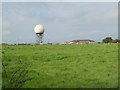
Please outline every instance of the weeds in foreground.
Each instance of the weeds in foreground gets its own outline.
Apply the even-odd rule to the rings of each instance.
[[[26,82],[32,79],[32,78],[28,76],[29,74],[29,70],[27,64],[22,65],[22,64],[21,62],[20,67],[16,67],[14,71],[11,72],[10,70],[9,72],[7,66],[8,68],[9,64],[4,64],[6,63],[2,62],[3,72],[2,71],[3,82],[3,86],[1,87],[6,88],[21,88],[24,84]]]

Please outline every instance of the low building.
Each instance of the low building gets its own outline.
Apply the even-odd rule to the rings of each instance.
[[[70,44],[91,44],[95,43],[95,41],[87,39],[85,40],[73,40],[68,43]]]

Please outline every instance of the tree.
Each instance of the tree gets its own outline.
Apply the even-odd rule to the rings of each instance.
[[[107,38],[103,39],[103,43],[112,43],[113,41],[112,37],[105,37]]]
[[[119,39],[115,39],[114,42],[115,43],[120,43],[120,40]]]

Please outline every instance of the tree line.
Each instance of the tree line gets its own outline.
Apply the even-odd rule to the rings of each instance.
[[[101,41],[104,43],[120,43],[120,39],[114,39],[116,40],[112,39],[112,37],[107,37]]]

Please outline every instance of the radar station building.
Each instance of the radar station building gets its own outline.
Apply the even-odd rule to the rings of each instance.
[[[85,40],[73,40],[68,43],[70,44],[91,44],[95,43],[95,41],[87,39]]]

